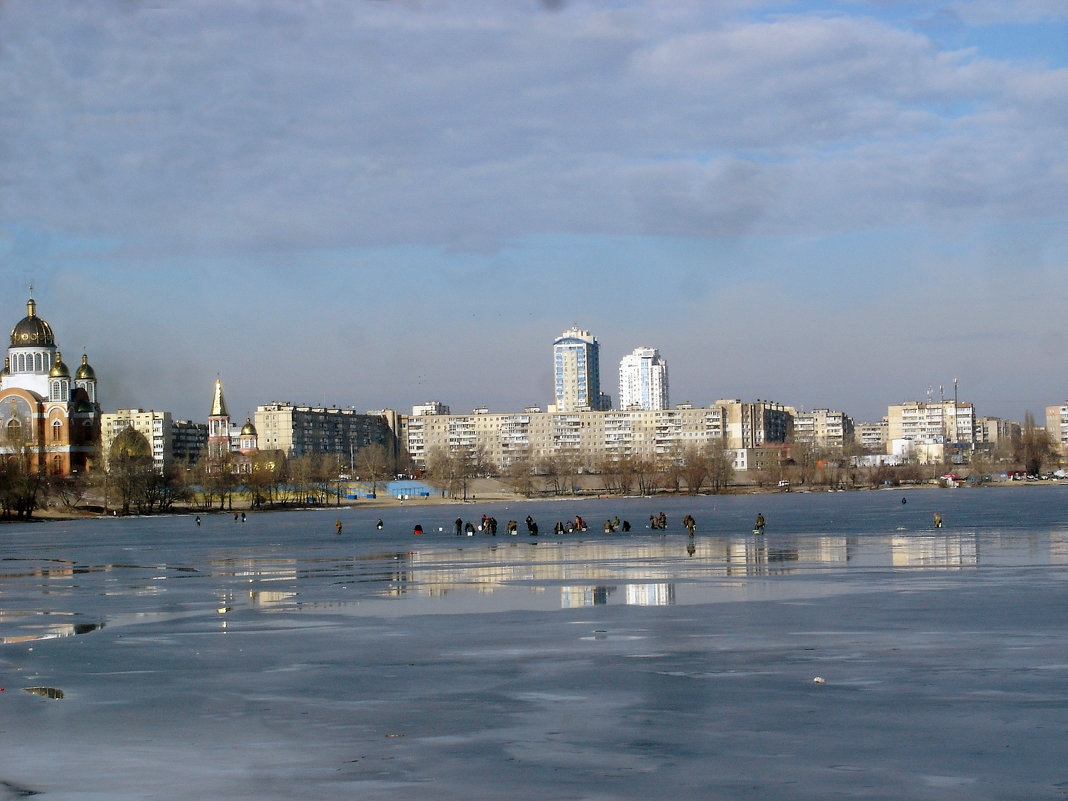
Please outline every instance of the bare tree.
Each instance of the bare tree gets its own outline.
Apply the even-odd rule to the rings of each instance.
[[[532,496],[535,491],[533,475],[533,462],[530,455],[530,450],[526,449],[511,460],[501,473],[502,479],[512,492],[528,497]]]
[[[131,507],[144,492],[148,483],[155,473],[151,447],[145,437],[131,426],[127,426],[113,439],[108,458],[108,469],[111,486],[118,490],[121,513],[125,515],[131,513]]]
[[[714,441],[706,452],[709,464],[709,483],[713,492],[717,493],[727,488],[733,480],[734,472],[733,459],[730,453],[720,441]]]
[[[1023,465],[1027,475],[1040,475],[1043,465],[1051,460],[1055,454],[1055,450],[1053,441],[1046,429],[1035,425],[1034,416],[1029,410],[1025,415],[1025,419],[1017,445],[1015,449],[1014,458]]]
[[[393,457],[389,449],[380,444],[372,444],[361,448],[355,454],[355,468],[361,479],[370,481],[372,486],[372,495],[377,495],[377,484],[386,480],[395,473],[395,465]]]
[[[47,483],[44,474],[33,466],[31,450],[28,446],[16,447],[11,453],[0,454],[0,506],[5,517],[15,517],[21,519],[29,519],[42,501],[46,493]]]
[[[709,478],[711,467],[710,460],[703,450],[695,446],[691,446],[684,453],[681,468],[681,474],[686,484],[688,493],[694,495],[699,494]]]
[[[643,496],[652,494],[658,486],[661,473],[656,463],[650,459],[638,457],[632,460],[633,468],[633,478],[637,486],[638,493]]]

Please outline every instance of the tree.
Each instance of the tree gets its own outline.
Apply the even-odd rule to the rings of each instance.
[[[706,452],[709,463],[709,483],[713,492],[717,493],[727,488],[733,480],[734,473],[733,458],[731,454],[719,440],[712,442],[709,448]]]
[[[393,457],[388,448],[381,444],[372,444],[356,450],[354,465],[357,475],[362,479],[371,481],[372,487],[372,494],[377,495],[377,484],[388,479],[395,471],[395,465]]]
[[[1022,464],[1027,475],[1037,475],[1041,473],[1042,466],[1053,458],[1055,452],[1053,440],[1045,429],[1035,425],[1034,416],[1029,410],[1025,415],[1025,419],[1014,455],[1015,459]]]
[[[442,487],[444,491],[453,496],[462,495],[462,499],[466,501],[469,482],[475,477],[477,455],[474,451],[461,448],[454,450],[438,447],[428,452],[426,460],[426,473],[429,478]]]
[[[143,435],[131,426],[127,426],[113,440],[108,457],[108,469],[110,484],[119,494],[121,513],[125,515],[130,513],[132,504],[140,497],[155,474],[151,446]]]
[[[690,495],[695,495],[701,492],[702,488],[708,480],[711,469],[711,461],[704,451],[696,446],[690,446],[683,454],[680,472]]]
[[[506,486],[514,493],[529,497],[534,496],[535,488],[533,476],[533,465],[529,448],[518,454],[507,464],[502,472],[501,477]]]
[[[21,519],[29,519],[41,502],[46,490],[46,479],[42,472],[33,467],[31,453],[29,447],[22,447],[12,453],[0,454],[0,506],[5,517],[15,517]]]
[[[661,476],[661,472],[656,464],[653,460],[645,458],[635,458],[633,461],[633,476],[636,483],[639,494],[645,496],[652,494],[657,488]]]

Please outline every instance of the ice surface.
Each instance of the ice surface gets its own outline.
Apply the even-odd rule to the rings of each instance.
[[[137,519],[10,525],[0,529],[0,799],[38,794],[49,799],[828,799],[1049,799],[1066,797],[1068,491],[1057,486],[947,491],[890,492],[556,502],[251,514],[244,525],[226,515]],[[454,537],[454,517],[522,520],[529,513],[539,521],[541,536]],[[589,533],[554,536],[552,524],[579,514],[590,522]],[[602,521],[618,514],[636,526],[628,535],[602,533]],[[670,519],[666,533],[647,530],[648,515],[663,510]],[[693,548],[680,523],[688,511],[699,521]],[[764,536],[750,533],[758,510],[769,520]],[[933,511],[943,515],[945,528],[932,529]]]

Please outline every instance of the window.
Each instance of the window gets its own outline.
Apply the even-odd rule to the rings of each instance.
[[[57,442],[62,439],[63,425],[60,420],[57,419],[52,422],[52,441]]]

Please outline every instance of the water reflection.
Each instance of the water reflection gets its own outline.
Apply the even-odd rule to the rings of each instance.
[[[264,546],[261,542],[220,543],[204,554],[183,541],[168,544],[167,559],[146,545],[144,563],[7,557],[0,560],[3,602],[11,607],[0,611],[0,644],[73,636],[102,629],[104,620],[115,626],[210,616],[221,629],[246,624],[249,618],[238,613],[277,615],[319,611],[388,615],[434,612],[594,607],[601,605],[663,606],[843,592],[867,570],[962,570],[988,565],[1068,564],[1068,531],[898,531],[884,534],[796,533],[778,530],[764,534],[723,535],[649,534],[494,540],[428,537],[395,545],[309,541]],[[806,582],[780,581],[794,576]]]
[[[85,634],[104,628],[104,622],[52,622],[48,619],[56,616],[73,617],[73,613],[53,613],[34,611],[0,611],[0,626],[18,633],[6,634],[0,637],[0,644],[6,644],[76,636]]]
[[[895,567],[924,567],[959,568],[979,566],[979,548],[977,535],[972,534],[893,537],[891,542],[892,562]]]
[[[65,696],[63,690],[57,688],[47,687],[29,687],[23,688],[25,692],[53,700],[62,700]]]

